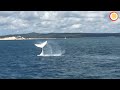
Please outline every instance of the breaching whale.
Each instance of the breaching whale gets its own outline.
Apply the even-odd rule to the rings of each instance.
[[[44,42],[39,44],[36,44],[34,45],[40,48],[42,48],[42,51],[40,55],[38,56],[42,56],[44,53],[43,52],[43,48],[47,43],[47,41]]]

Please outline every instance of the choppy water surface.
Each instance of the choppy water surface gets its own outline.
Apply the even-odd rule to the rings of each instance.
[[[38,40],[31,40],[11,41],[0,41],[0,78],[7,79],[5,78],[30,79],[35,79],[33,78],[40,79],[50,79],[54,78],[63,79],[88,79],[88,78],[92,79],[101,78],[99,79],[108,78],[120,78],[120,38],[116,37],[91,37],[89,38],[85,37],[83,38],[63,39],[58,39]],[[44,54],[43,56],[37,56],[41,53],[42,49],[35,46],[36,43],[41,43],[45,41],[49,43],[43,48]]]

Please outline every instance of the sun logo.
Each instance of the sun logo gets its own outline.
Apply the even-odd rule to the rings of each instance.
[[[118,13],[116,12],[111,12],[109,16],[109,17],[112,21],[116,21],[119,17]]]

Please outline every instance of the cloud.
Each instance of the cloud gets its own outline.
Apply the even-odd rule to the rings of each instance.
[[[87,32],[91,33],[95,32],[100,33],[109,32],[107,33],[114,32],[120,32],[119,27],[120,29],[120,20],[119,18],[116,22],[112,22],[109,18],[110,11],[0,11],[0,35],[8,34],[32,32],[47,33],[55,32],[56,33],[60,33],[69,32],[74,33],[79,32],[77,33],[82,32],[87,33]],[[120,14],[119,10],[118,12],[117,10],[118,14]]]
[[[75,24],[70,27],[74,29],[80,28],[81,24]]]

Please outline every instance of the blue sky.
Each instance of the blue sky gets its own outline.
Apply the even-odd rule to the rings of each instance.
[[[114,22],[109,19],[109,15],[111,11],[0,11],[0,35],[14,34],[25,33],[33,32],[42,33],[120,33],[120,19]],[[120,15],[120,12],[118,11],[117,11],[119,15]]]

